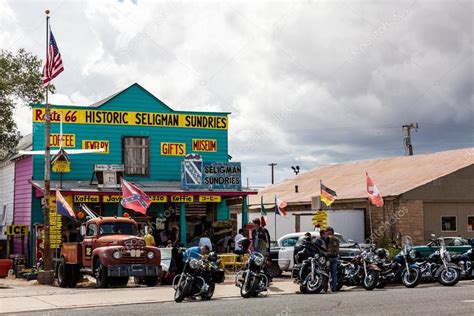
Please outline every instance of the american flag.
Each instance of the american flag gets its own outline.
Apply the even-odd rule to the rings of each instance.
[[[121,203],[124,208],[131,209],[142,214],[146,214],[148,208],[151,203],[151,199],[141,190],[137,187],[131,183],[123,179],[122,180],[122,198]]]
[[[53,35],[52,31],[50,31],[49,45],[48,49],[48,53],[46,59],[46,63],[43,68],[42,80],[45,84],[49,82],[61,73],[64,69],[60,52],[57,45]]]

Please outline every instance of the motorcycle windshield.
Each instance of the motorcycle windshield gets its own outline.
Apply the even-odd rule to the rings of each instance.
[[[409,252],[412,248],[413,244],[412,240],[410,236],[403,236],[402,239],[402,251],[404,255],[409,255]]]
[[[446,246],[443,238],[438,238],[439,246],[440,246],[439,251],[439,252],[441,256],[442,257],[443,257],[446,251]]]

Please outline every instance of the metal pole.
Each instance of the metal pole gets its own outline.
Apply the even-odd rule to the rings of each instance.
[[[277,199],[275,195],[275,204],[274,221],[274,228],[275,242],[277,239],[277,219],[276,221],[277,215],[277,207],[278,209],[277,203]]]
[[[368,202],[369,221],[370,235],[371,242],[372,244],[374,243],[372,227],[372,221],[371,208],[370,201],[369,199],[367,200]]]
[[[49,82],[46,86],[45,99],[45,126],[44,141],[45,145],[44,168],[44,204],[43,208],[44,212],[44,251],[43,255],[45,271],[53,270],[53,260],[50,245],[50,223],[49,225],[50,217],[50,107],[48,103],[48,98]],[[49,10],[46,10],[46,60],[48,59],[49,39]]]
[[[274,184],[274,167],[278,164],[274,163],[270,163],[269,166],[271,166],[271,183]]]

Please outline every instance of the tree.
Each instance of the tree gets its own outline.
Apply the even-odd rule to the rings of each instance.
[[[36,56],[20,48],[16,54],[3,50],[0,51],[0,159],[5,158],[10,152],[14,150],[20,138],[20,133],[18,132],[16,124],[13,118],[13,112],[16,105],[29,106],[35,103],[40,103],[44,101],[44,95],[45,89],[41,79],[41,72],[40,72],[42,61]],[[50,85],[50,90],[54,92],[54,87]]]

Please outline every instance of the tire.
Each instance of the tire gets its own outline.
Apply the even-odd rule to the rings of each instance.
[[[69,286],[69,284],[71,277],[71,266],[66,264],[64,258],[61,258],[59,264],[58,263],[57,273],[58,283],[59,287],[65,288]]]
[[[418,269],[413,268],[409,268],[409,269],[403,272],[401,279],[402,279],[402,283],[408,288],[412,288],[416,287],[419,283],[421,279],[421,271]]]
[[[94,275],[96,279],[96,287],[99,288],[107,288],[109,285],[109,279],[107,275],[107,268],[102,264],[101,263],[99,259],[96,259],[94,263]]]
[[[207,285],[209,285],[209,289],[207,294],[201,294],[201,298],[203,301],[206,300],[210,300],[212,297],[214,293],[215,289],[215,284],[212,282],[211,282]]]
[[[258,282],[257,278],[253,276],[249,276],[247,279],[247,282],[245,282],[245,278],[240,290],[240,293],[243,298],[248,298],[252,296],[257,290],[258,286]]]
[[[367,290],[369,291],[375,289],[378,283],[380,275],[380,272],[378,271],[372,270],[368,270],[368,271],[363,280],[363,287]]]
[[[308,294],[305,286],[301,285],[300,286],[300,293],[304,294]]]
[[[447,270],[445,270],[441,271],[440,276],[439,274],[438,280],[441,285],[448,286],[453,286],[457,284],[459,282],[460,278],[460,271],[457,269],[448,266]]]
[[[313,279],[311,275],[311,273],[309,273],[306,277],[304,282],[304,286],[306,289],[306,293],[311,294],[319,294],[325,287],[328,282],[328,278],[324,275],[320,274],[314,274],[315,278]]]
[[[145,276],[144,281],[147,287],[153,287],[157,285],[158,283],[158,277],[146,277]]]
[[[377,289],[381,289],[385,288],[385,287],[387,283],[384,281],[379,281],[376,287]]]
[[[129,278],[127,277],[114,277],[109,279],[110,286],[115,287],[126,287],[127,283],[128,285]]]
[[[75,288],[79,280],[80,276],[80,266],[76,265],[71,265],[70,268],[70,278],[68,283],[68,287],[71,288]]]
[[[191,289],[192,285],[192,282],[188,281],[186,277],[177,287],[175,293],[174,298],[175,302],[182,302],[186,297]]]
[[[273,262],[268,266],[268,270],[270,273],[271,277],[275,278],[276,277],[281,277],[282,273],[282,271],[279,266],[277,262]]]

